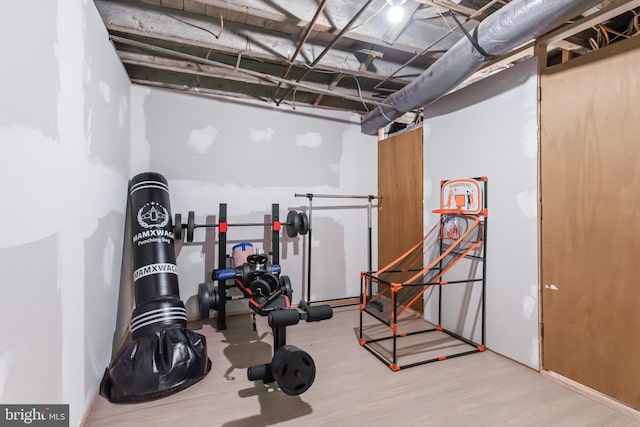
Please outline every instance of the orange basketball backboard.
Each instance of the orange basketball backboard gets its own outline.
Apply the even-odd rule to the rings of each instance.
[[[478,214],[482,212],[483,206],[483,199],[482,190],[480,184],[476,179],[455,179],[446,181],[442,184],[441,191],[441,210],[446,211],[455,211],[464,214]]]

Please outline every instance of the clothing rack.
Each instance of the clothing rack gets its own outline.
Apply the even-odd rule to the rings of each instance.
[[[307,197],[309,204],[309,210],[308,214],[309,222],[307,260],[307,287],[306,300],[304,299],[300,301],[300,307],[309,306],[311,303],[310,299],[311,291],[311,260],[312,238],[312,222],[313,200],[314,198],[341,199],[365,199],[368,201],[367,208],[368,234],[368,271],[372,271],[372,216],[373,200],[382,200],[383,196],[369,195],[350,195],[328,194],[300,193],[295,193],[295,197]]]

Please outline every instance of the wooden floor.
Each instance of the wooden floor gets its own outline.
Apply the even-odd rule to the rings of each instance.
[[[189,388],[169,397],[141,404],[115,405],[98,396],[85,426],[121,426],[221,426],[225,427],[282,425],[287,426],[623,426],[639,426],[639,422],[544,378],[535,371],[488,351],[393,372],[359,344],[357,338],[359,315],[357,307],[335,308],[333,319],[317,323],[302,323],[287,329],[287,343],[300,347],[312,356],[317,367],[315,382],[308,391],[299,396],[288,396],[272,385],[247,381],[246,370],[247,366],[269,362],[272,354],[272,335],[265,318],[258,318],[258,332],[252,331],[250,315],[228,317],[228,331],[217,332],[210,321],[189,324],[192,329],[206,336],[213,369],[205,379]],[[376,321],[365,315],[366,324],[377,326]],[[418,352],[423,351],[414,343],[409,347]]]

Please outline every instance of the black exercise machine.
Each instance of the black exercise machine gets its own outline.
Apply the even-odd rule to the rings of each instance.
[[[234,226],[271,226],[272,232],[271,262],[266,254],[250,254],[242,265],[231,268],[219,268],[212,271],[210,278],[218,284],[212,292],[206,283],[199,284],[198,299],[199,314],[201,318],[209,318],[210,309],[217,310],[217,330],[226,330],[226,301],[233,298],[226,293],[229,288],[235,287],[241,291],[244,298],[249,299],[249,306],[253,312],[255,329],[255,315],[267,317],[274,336],[274,353],[271,362],[250,367],[247,372],[249,381],[277,382],[283,392],[289,395],[299,395],[308,389],[314,381],[316,369],[314,361],[308,353],[292,345],[286,345],[286,327],[296,325],[301,319],[309,322],[330,319],[333,314],[331,306],[325,305],[306,307],[301,311],[291,307],[293,292],[289,277],[281,274],[281,268],[279,264],[280,244],[279,233],[283,224],[279,220],[279,204],[272,204],[272,223],[231,224],[227,222],[227,204],[220,204],[219,224],[196,225],[191,219],[187,226],[188,232],[198,227],[216,227],[218,231],[218,267],[226,267],[228,256],[226,251],[228,228]],[[285,224],[288,236],[293,237],[298,234],[306,234],[309,224],[306,214],[290,211]],[[226,281],[233,281],[230,285]]]

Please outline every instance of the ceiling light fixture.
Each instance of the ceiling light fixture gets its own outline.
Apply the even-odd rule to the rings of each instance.
[[[402,20],[404,13],[404,8],[401,6],[408,0],[386,0],[387,4],[391,6],[388,12],[388,20],[392,23],[396,23]]]

